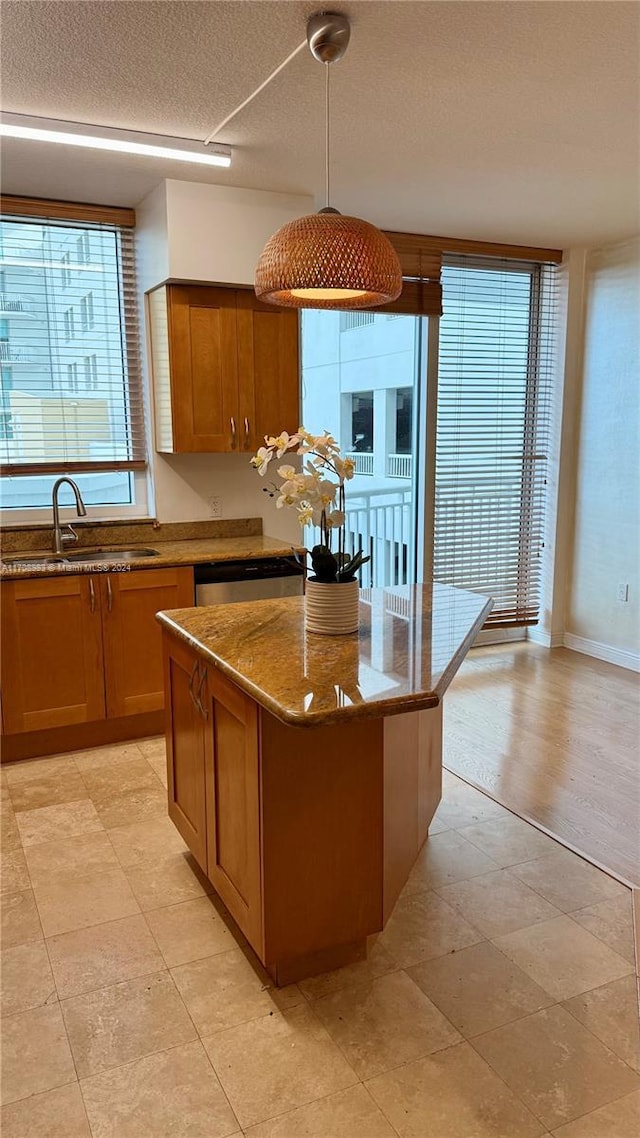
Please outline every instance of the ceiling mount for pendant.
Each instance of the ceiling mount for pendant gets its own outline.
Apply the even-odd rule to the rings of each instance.
[[[338,13],[326,12],[311,16],[307,24],[307,43],[314,58],[327,66],[326,113],[326,204],[319,212],[287,223],[269,239],[259,260],[255,274],[255,290],[258,297],[271,304],[287,307],[337,309],[373,307],[389,303],[398,297],[402,289],[402,271],[397,255],[387,236],[371,224],[358,218],[342,215],[329,204],[329,106],[328,65],[342,59],[351,37],[348,17]]]
[[[350,38],[350,25],[347,17],[338,13],[329,12],[315,14],[309,18],[307,25],[307,42],[312,55],[320,62],[327,64],[336,62],[342,58],[347,48]]]

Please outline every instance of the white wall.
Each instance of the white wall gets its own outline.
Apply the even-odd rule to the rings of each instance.
[[[640,239],[590,252],[587,258],[582,392],[578,418],[576,487],[572,562],[569,568],[565,644],[632,666],[640,660],[640,358],[639,335],[640,309]],[[629,584],[629,602],[624,604],[616,599],[617,585]]]
[[[313,198],[308,197],[166,180],[137,206],[138,277],[141,295],[167,278],[237,285],[251,285],[256,263],[269,236],[288,221],[315,210]],[[262,489],[264,482],[249,465],[249,455],[159,455],[150,447],[155,499],[155,516],[161,521],[200,520],[210,517],[209,499],[214,495],[222,499],[223,517],[262,516],[265,533],[287,540],[299,540],[299,526],[291,511],[278,511]],[[143,362],[147,378],[149,373],[147,348]],[[273,423],[273,431],[278,431],[283,424]]]

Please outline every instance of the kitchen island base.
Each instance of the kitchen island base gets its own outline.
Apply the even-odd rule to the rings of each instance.
[[[196,859],[270,975],[279,986],[359,960],[366,956],[366,937],[383,929],[424,841],[441,795],[442,706],[383,717],[359,717],[324,726],[293,726],[278,719],[165,627],[164,639],[167,704],[167,748],[170,815]]]

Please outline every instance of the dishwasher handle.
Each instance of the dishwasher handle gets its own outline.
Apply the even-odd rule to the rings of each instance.
[[[195,586],[199,585],[289,577],[302,577],[304,572],[302,565],[298,564],[293,557],[274,557],[215,562],[194,565]]]

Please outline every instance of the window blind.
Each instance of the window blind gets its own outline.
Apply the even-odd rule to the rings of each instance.
[[[442,311],[442,288],[440,283],[442,259],[442,250],[437,239],[416,234],[397,232],[387,232],[387,236],[394,248],[400,261],[403,277],[403,289],[397,300],[383,307],[384,312],[411,315],[440,315]]]
[[[121,223],[71,219],[52,203],[52,217],[43,217],[45,202],[33,217],[24,216],[23,210],[3,214],[0,223],[0,473],[11,476],[69,472],[143,469],[146,464],[133,235],[128,218]]]
[[[544,514],[553,373],[554,265],[448,255],[443,266],[444,313],[440,322],[437,408],[434,575],[437,580],[492,596],[495,604],[487,625],[517,626],[537,623],[539,613]]]

